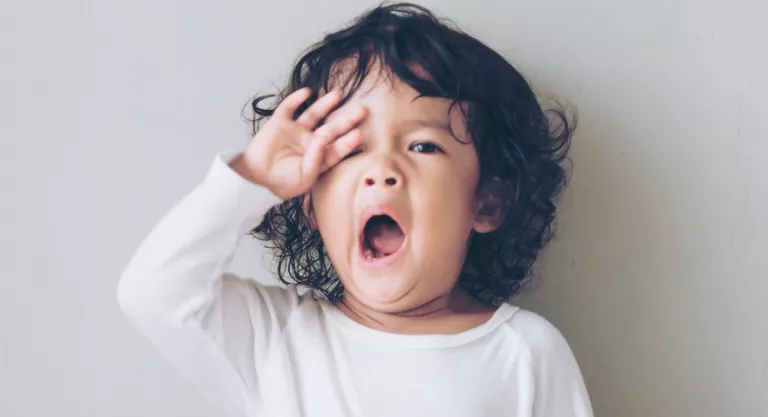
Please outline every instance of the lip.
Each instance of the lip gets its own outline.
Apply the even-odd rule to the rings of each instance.
[[[367,207],[361,214],[358,230],[358,243],[357,252],[360,265],[363,270],[371,271],[385,268],[395,262],[401,257],[408,243],[408,235],[403,228],[403,224],[396,214],[393,208],[387,205],[380,204]],[[388,256],[377,259],[367,259],[364,254],[365,240],[364,228],[368,220],[373,217],[379,215],[386,215],[392,218],[403,231],[404,239],[397,251]]]

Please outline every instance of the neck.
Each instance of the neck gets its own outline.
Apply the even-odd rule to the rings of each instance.
[[[412,334],[449,334],[458,333],[479,325],[488,320],[496,309],[476,299],[464,291],[458,288],[439,296],[413,308],[395,312],[385,312],[371,308],[351,295],[347,295],[335,305],[350,318],[367,327],[391,333]]]

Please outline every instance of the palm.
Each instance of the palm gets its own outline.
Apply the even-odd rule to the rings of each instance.
[[[315,128],[319,121],[325,119],[340,99],[341,95],[335,92],[327,94],[316,101],[294,121],[292,116],[298,106],[306,100],[309,94],[307,90],[300,90],[290,95],[279,105],[270,119],[255,136],[244,155],[250,163],[259,180],[277,195],[284,198],[294,197],[306,193],[320,174],[336,164],[360,142],[360,131],[355,127],[365,116],[365,110],[360,107],[351,109],[335,120]]]
[[[282,194],[294,196],[304,194],[311,186],[315,179],[310,176],[303,168],[304,155],[296,152],[286,152],[285,155],[280,157],[273,163],[270,174],[270,181],[276,189],[282,190]]]

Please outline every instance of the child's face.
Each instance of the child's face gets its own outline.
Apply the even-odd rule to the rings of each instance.
[[[437,98],[416,98],[418,93],[402,81],[377,80],[372,75],[345,105],[329,116],[330,121],[352,106],[364,105],[368,110],[368,115],[361,125],[363,136],[360,151],[326,172],[311,190],[312,209],[329,256],[345,288],[345,295],[381,312],[397,312],[415,308],[451,291],[458,277],[464,260],[471,230],[486,231],[475,215],[479,207],[476,196],[479,174],[477,154],[466,132],[466,127],[458,105],[448,114],[451,101]],[[397,220],[398,226],[375,226],[375,220],[366,228],[366,217],[384,211]]]

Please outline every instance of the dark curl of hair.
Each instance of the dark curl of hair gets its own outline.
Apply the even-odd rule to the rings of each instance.
[[[303,54],[296,63],[288,85],[277,97],[277,102],[292,92],[308,86],[314,94],[297,112],[297,116],[342,76],[345,95],[342,105],[367,76],[375,63],[410,86],[422,96],[446,98],[460,104],[470,136],[478,154],[480,171],[478,193],[488,189],[501,204],[505,216],[499,227],[491,233],[473,233],[458,281],[459,286],[480,300],[497,305],[516,293],[531,276],[531,270],[538,253],[551,238],[556,209],[555,200],[567,181],[567,173],[563,166],[576,122],[562,109],[544,111],[528,83],[520,73],[500,55],[474,38],[440,19],[424,7],[400,3],[380,6],[362,15],[350,26],[330,34]],[[302,196],[284,201],[271,209],[252,234],[275,252],[278,276],[283,283],[294,283],[313,289],[316,295],[334,301],[343,297],[344,289],[327,255],[320,233],[310,227],[302,206]],[[254,131],[274,110],[276,105],[262,106],[263,101],[276,97],[268,95],[255,98],[252,102]],[[353,62],[344,67],[344,75],[339,75],[339,63]]]

